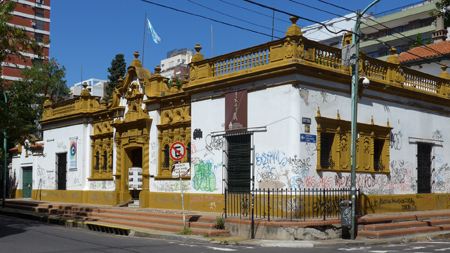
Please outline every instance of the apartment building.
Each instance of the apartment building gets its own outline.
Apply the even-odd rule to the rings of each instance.
[[[42,62],[48,60],[49,56],[49,44],[44,44],[45,41],[50,38],[50,0],[17,0],[16,9],[12,12],[13,17],[8,24],[12,26],[24,27],[30,37],[35,39],[37,42],[42,43],[43,49],[44,57],[40,58],[37,55],[29,53],[22,53],[27,58],[24,60],[17,57],[11,57],[11,59],[7,59],[1,63],[1,74],[3,79],[11,81],[21,80],[19,70],[27,66],[31,66],[34,62]]]
[[[189,74],[189,69],[188,65],[191,61],[193,54],[193,50],[185,48],[183,49],[178,49],[172,50],[167,53],[167,58],[161,61],[161,76],[165,77],[170,79],[178,77],[183,81],[185,74]]]
[[[431,0],[427,0],[411,6],[406,6],[398,10],[396,8],[394,13],[386,15],[388,13],[379,13],[382,15],[376,15],[371,19],[361,24],[361,32],[363,35],[363,41],[360,45],[361,50],[371,57],[386,60],[390,54],[388,49],[395,47],[398,54],[407,51],[416,40],[417,35],[420,34],[423,40],[431,39],[433,30],[435,32],[435,18],[428,14],[436,9],[435,1]]]

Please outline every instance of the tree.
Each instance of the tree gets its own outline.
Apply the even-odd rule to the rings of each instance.
[[[112,60],[110,69],[109,67],[108,69],[108,73],[109,71],[110,75],[108,75],[109,82],[106,91],[106,97],[108,101],[111,97],[114,89],[117,87],[119,78],[121,77],[123,78],[126,72],[126,65],[123,54],[117,54],[113,60]]]
[[[16,57],[20,59],[26,60],[27,57],[20,52],[32,53],[38,56],[43,56],[42,46],[33,39],[29,37],[25,29],[20,27],[7,25],[8,23],[13,17],[11,13],[14,11],[16,5],[15,1],[2,2],[0,5],[0,62],[7,60],[13,62]],[[14,143],[20,138],[16,137],[21,134],[15,130],[23,130],[19,128],[23,122],[28,122],[32,115],[26,115],[31,112],[26,110],[14,111],[11,107],[21,107],[27,100],[20,101],[20,99],[28,99],[26,98],[13,97],[9,89],[9,83],[0,78],[0,139],[4,140],[4,132],[7,135],[9,143]],[[5,96],[7,96],[8,104],[5,100]],[[2,151],[0,156],[2,157],[3,151]]]
[[[174,78],[172,78],[168,83],[168,88],[170,88],[174,82],[176,84],[178,89],[181,89],[182,85],[182,82],[180,78],[178,77]]]
[[[27,67],[19,71],[22,77],[22,81],[16,81],[8,87],[8,103],[6,108],[2,111],[8,113],[2,117],[2,124],[5,123],[8,134],[8,139],[18,141],[23,137],[35,133],[37,129],[39,120],[41,120],[43,109],[43,105],[46,99],[46,94],[49,94],[51,102],[59,102],[70,95],[70,90],[67,86],[65,78],[65,72],[66,70],[64,66],[60,67],[53,57],[50,61],[40,64],[34,63],[31,67]]]
[[[416,37],[416,38],[415,42],[411,45],[410,49],[424,45],[432,44],[433,42],[434,41],[430,38],[428,38],[424,41],[420,33],[418,33]]]
[[[442,0],[436,4],[438,8],[435,10],[430,12],[429,15],[434,17],[436,18],[441,15],[443,16],[444,20],[444,27],[446,28],[450,26],[450,11],[446,9],[450,7],[450,0]]]

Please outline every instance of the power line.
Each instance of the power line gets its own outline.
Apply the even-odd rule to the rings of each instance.
[[[146,0],[140,0],[146,3],[158,6],[164,8],[172,10],[186,14],[198,17],[212,21],[218,23],[222,24],[236,28],[247,31],[262,35],[270,37],[272,37],[272,35],[271,35],[253,30],[239,26],[231,24],[221,21],[204,16],[197,14],[189,12],[171,7],[156,3]],[[275,37],[278,39],[279,39],[279,37]]]
[[[243,9],[249,11],[262,15],[268,17],[272,19],[273,17],[269,15],[255,11],[251,9],[246,8],[242,6],[231,3],[228,2],[223,0],[218,0],[220,1],[227,4]],[[274,18],[277,20],[290,24],[290,22],[279,18]]]
[[[195,2],[191,0],[186,0],[191,3],[199,6],[209,10],[229,17],[243,22],[247,23],[264,28],[270,30],[272,30],[272,28],[267,27],[251,22],[235,17],[234,17],[231,15],[218,11],[203,5]],[[286,32],[275,29],[274,30],[276,31],[284,34]]]
[[[317,0],[317,1],[330,5],[335,7],[349,12],[354,13],[354,11],[352,10],[347,9],[343,7],[330,3],[322,0]]]
[[[353,11],[347,9],[330,3],[322,0],[317,0],[319,1],[326,4],[346,10],[351,12],[354,13]],[[316,9],[320,11],[334,15],[339,16],[338,14],[329,12],[316,8],[308,6],[309,5],[302,4],[304,6]],[[428,51],[432,51],[436,53],[443,54],[443,53],[436,50],[432,48],[428,47],[428,45],[424,45],[425,47]],[[375,23],[384,27],[388,30],[390,30],[392,29],[383,24],[373,19],[370,20],[374,22],[376,22]],[[397,33],[402,36],[402,37],[414,42],[415,40],[412,39],[406,36],[400,32]],[[383,31],[379,29],[374,26],[366,24],[366,25],[379,31],[380,32],[382,32]],[[403,39],[398,37],[393,34],[390,34],[390,36],[394,36],[393,37],[406,42],[408,42]],[[290,0],[289,1],[297,3],[296,1]],[[302,3],[298,3],[299,4],[301,4]]]
[[[305,4],[292,0],[289,0],[289,1],[297,4],[300,5],[313,9],[326,13],[333,15],[335,15],[341,17],[343,16],[330,12],[326,11],[322,9]]]
[[[351,32],[351,31],[344,29],[341,30],[337,32],[329,30],[327,26],[321,22],[316,21],[308,18],[303,17],[290,13],[284,11],[271,7],[252,1],[248,0],[244,0],[244,1],[261,7],[275,11],[291,16],[297,17],[297,18],[301,19],[314,23],[316,23],[321,25],[331,33],[336,34],[338,34],[342,32],[342,31]]]

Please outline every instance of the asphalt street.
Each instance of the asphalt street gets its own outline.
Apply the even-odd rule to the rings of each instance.
[[[273,246],[265,247],[264,244],[250,246],[240,245],[234,246],[209,243],[194,243],[171,240],[165,240],[127,236],[122,236],[90,231],[85,229],[71,228],[8,216],[0,215],[0,252],[11,253],[31,252],[42,253],[48,253],[59,252],[63,253],[96,252],[131,252],[135,253],[142,252],[174,252],[193,253],[226,251],[227,252],[250,252],[254,253],[285,252],[304,252],[308,253],[331,252],[358,252],[373,253],[408,252],[450,252],[450,241],[437,241],[419,242],[394,245],[384,245],[357,247],[329,247],[309,248],[299,243],[286,244],[273,242],[268,244]],[[280,247],[273,247],[277,245]]]

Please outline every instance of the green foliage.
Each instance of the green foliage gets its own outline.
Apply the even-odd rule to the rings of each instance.
[[[411,44],[411,46],[410,49],[424,45],[432,44],[433,42],[434,41],[430,38],[428,38],[425,40],[423,39],[420,33],[418,33],[416,37],[416,39],[412,46]]]
[[[183,230],[182,230],[176,234],[180,235],[191,235],[193,234],[192,230],[188,227],[184,227]]]
[[[50,62],[39,64],[33,64],[32,67],[26,67],[20,71],[22,77],[22,81],[17,81],[10,85],[7,92],[8,103],[2,112],[2,117],[1,128],[6,130],[8,134],[8,139],[15,142],[19,140],[24,136],[35,133],[37,129],[37,123],[41,118],[43,110],[43,105],[46,99],[45,95],[48,94],[52,103],[59,102],[70,95],[70,90],[67,86],[65,78],[65,68],[59,66],[55,59],[51,59]]]
[[[443,15],[444,21],[444,27],[446,28],[450,26],[450,11],[442,11],[444,10],[448,7],[450,6],[450,0],[441,0],[440,3],[440,9],[436,10],[430,12],[429,15],[435,17],[436,19],[439,15]]]
[[[216,219],[216,228],[219,229],[224,229],[225,227],[225,223],[222,217],[221,216],[217,216]]]
[[[26,92],[31,88],[26,85],[18,85],[14,86],[10,83],[0,78],[0,119],[0,139],[3,139],[5,131],[9,142],[13,144],[26,133],[30,133],[36,129],[36,124],[37,114],[33,108],[31,108],[29,103],[31,95]],[[7,24],[13,17],[11,13],[15,9],[16,1],[8,1],[0,4],[0,62],[7,60],[14,63],[16,58],[21,60],[28,61],[28,58],[19,52],[26,52],[34,54],[39,57],[44,56],[42,46],[33,39],[28,36],[28,34],[24,28],[13,26]],[[7,95],[7,103],[5,97]],[[49,44],[49,41],[44,42]]]
[[[171,79],[168,84],[168,88],[172,88],[171,87],[173,84],[179,86],[177,87],[179,91],[180,88],[181,90],[182,84],[182,82],[180,78],[178,77],[176,77],[175,80],[175,82],[173,78],[172,77],[172,81]]]
[[[126,63],[123,54],[117,54],[111,63],[111,67],[108,68],[108,72],[111,74],[108,77],[109,81],[108,85],[106,89],[106,97],[109,101],[111,97],[114,89],[117,87],[119,78],[122,77],[122,78],[125,76],[126,72]]]

